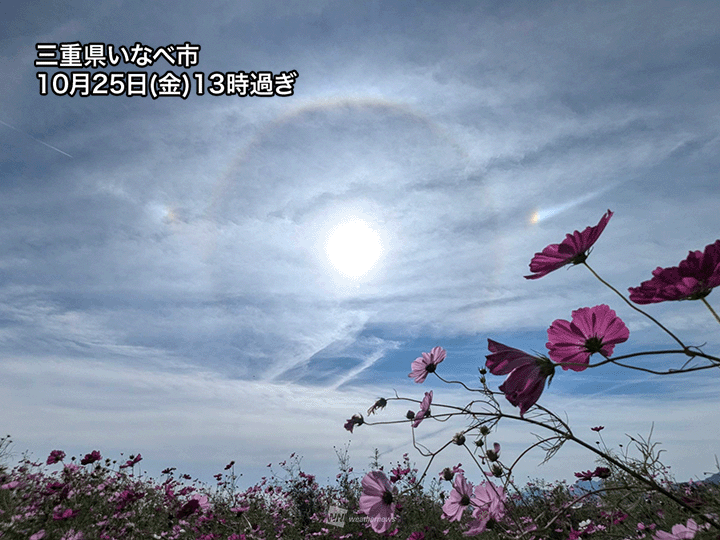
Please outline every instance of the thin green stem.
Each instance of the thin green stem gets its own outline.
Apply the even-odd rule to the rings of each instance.
[[[653,317],[634,305],[621,293],[611,285],[604,280],[585,262],[582,262],[598,280],[609,288],[622,298],[624,302],[628,304],[631,308],[648,318],[656,324],[677,342],[683,349],[687,350],[687,348],[682,341],[669,330]]]
[[[710,305],[705,298],[701,298],[701,300],[710,311],[713,315],[716,320],[720,323],[720,317],[713,309]]]

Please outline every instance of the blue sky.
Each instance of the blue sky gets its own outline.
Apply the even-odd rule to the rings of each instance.
[[[9,4],[1,31],[0,86],[0,389],[8,410],[0,429],[12,435],[16,455],[27,449],[39,460],[56,448],[78,457],[95,449],[114,459],[140,452],[142,470],[154,477],[171,465],[207,483],[232,459],[246,488],[294,452],[303,456],[302,468],[326,484],[338,471],[334,447],[347,446],[355,472],[365,471],[376,446],[386,467],[407,453],[422,469],[426,462],[412,446],[410,425],[360,426],[352,435],[342,428],[347,419],[395,391],[417,401],[433,388],[435,403],[465,404],[471,395],[431,378],[421,386],[407,378],[412,360],[438,344],[449,351],[439,373],[475,385],[491,339],[528,351],[544,351],[548,325],[577,309],[607,303],[627,323],[631,338],[615,354],[674,346],[671,340],[580,267],[559,270],[537,281],[524,280],[532,254],[615,212],[588,262],[622,292],[720,238],[719,123],[720,6],[715,2],[412,2],[261,2],[153,3],[130,1]],[[604,440],[613,448],[651,430],[678,482],[716,472],[718,377],[716,370],[664,377],[608,366],[579,373],[559,371],[539,403],[568,418],[576,433],[592,443],[598,438],[588,428],[604,424]],[[65,42],[161,46],[188,42],[202,46],[195,72],[298,71],[293,97],[238,96],[173,98],[40,96],[35,44]],[[365,275],[349,278],[332,265],[325,245],[337,226],[362,219],[382,243],[380,258]],[[647,310],[687,341],[716,354],[720,348],[718,325],[698,302],[648,306]],[[594,456],[568,443],[553,460],[538,468],[543,453],[529,453],[515,468],[515,479],[574,480],[573,472],[595,468]],[[503,422],[492,436],[509,464],[535,439],[524,424]],[[466,425],[463,419],[443,423],[424,422],[416,431],[418,441],[435,450]],[[450,448],[434,460],[432,474],[461,461],[473,483],[483,478],[460,449]],[[393,401],[374,420],[402,419],[409,406]],[[644,367],[679,368],[678,356],[639,359]],[[504,378],[488,376],[494,390]],[[501,397],[503,411],[518,411]]]

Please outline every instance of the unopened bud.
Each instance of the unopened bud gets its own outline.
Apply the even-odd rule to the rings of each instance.
[[[459,433],[454,436],[453,442],[457,445],[460,446],[465,445],[466,439],[463,433]]]
[[[491,469],[494,476],[498,478],[500,478],[503,476],[503,472],[500,466],[496,464],[494,464]]]
[[[406,415],[406,418],[410,420],[412,420],[415,418],[415,414],[414,411],[410,410],[409,409]]]
[[[484,436],[488,435],[490,433],[490,429],[486,426],[484,426],[484,425],[480,427],[480,433]]]

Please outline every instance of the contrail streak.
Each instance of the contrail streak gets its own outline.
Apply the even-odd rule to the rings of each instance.
[[[530,221],[533,225],[539,223],[564,211],[589,201],[601,195],[620,184],[620,182],[615,182],[600,189],[560,205],[543,209],[535,210],[530,217]]]
[[[44,145],[51,149],[52,149],[68,157],[73,158],[71,155],[55,147],[36,138],[28,133],[26,133],[5,122],[0,119],[0,123],[18,132],[23,134]]]

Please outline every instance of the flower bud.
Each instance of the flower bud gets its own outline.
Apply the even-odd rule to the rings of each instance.
[[[459,433],[454,436],[453,441],[456,445],[461,446],[465,444],[466,440],[466,439],[463,433]]]
[[[410,410],[409,409],[406,415],[406,418],[410,420],[412,420],[415,418],[415,414],[414,411]]]
[[[486,426],[484,426],[484,425],[480,427],[480,433],[484,436],[488,435],[490,433],[490,429]]]
[[[447,467],[443,469],[442,474],[444,480],[448,481],[452,481],[454,474],[452,470]]]
[[[372,407],[368,409],[367,414],[369,415],[374,413],[379,409],[383,409],[387,404],[387,400],[383,398],[379,398]]]
[[[495,464],[494,464],[491,469],[493,474],[495,477],[500,478],[503,476],[503,472],[501,467],[499,465]]]
[[[486,454],[488,458],[491,462],[494,462],[498,460],[501,448],[501,446],[496,442],[493,446],[493,450],[488,449],[486,453]]]

